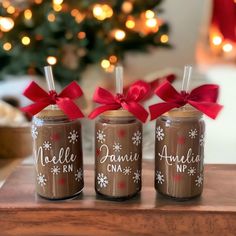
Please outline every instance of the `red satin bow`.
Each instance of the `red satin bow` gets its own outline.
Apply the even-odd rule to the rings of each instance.
[[[139,104],[140,101],[144,99],[146,95],[148,95],[150,88],[150,87],[146,82],[142,81],[138,81],[131,86],[130,87],[125,95],[120,94],[116,94],[115,96],[108,91],[100,87],[96,89],[94,95],[93,100],[96,102],[104,105],[96,108],[90,113],[89,118],[93,119],[94,118],[105,111],[110,110],[117,110],[122,107],[123,109],[127,110],[140,120],[143,122],[145,122],[148,116],[148,112],[145,110],[143,106]]]
[[[71,120],[83,117],[85,116],[83,114],[77,105],[75,104],[73,100],[79,98],[83,93],[79,85],[75,82],[70,83],[60,94],[57,94],[56,91],[49,91],[48,93],[42,89],[39,85],[34,82],[31,82],[27,88],[25,90],[23,94],[25,96],[34,102],[34,103],[28,106],[21,108],[21,110],[32,115],[34,115],[38,113],[42,110],[49,105],[53,104],[57,104],[58,106]]]
[[[174,108],[178,108],[183,106],[188,103],[211,118],[215,119],[223,106],[216,103],[218,97],[218,93],[219,87],[213,84],[208,84],[200,86],[194,89],[189,93],[182,91],[181,93],[177,92],[173,86],[169,82],[165,82],[155,90],[155,94],[159,96],[164,102],[157,104],[151,105],[149,108],[151,115],[151,120],[155,119],[164,113]]]

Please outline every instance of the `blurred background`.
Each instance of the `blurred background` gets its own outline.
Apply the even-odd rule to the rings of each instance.
[[[37,81],[41,86],[47,88],[43,74],[43,66],[52,65],[58,91],[73,80],[78,81],[84,92],[84,99],[79,103],[87,115],[93,108],[92,95],[95,87],[101,86],[112,91],[114,87],[114,69],[117,64],[123,65],[125,73],[125,87],[139,78],[151,83],[170,75],[176,76],[173,83],[176,88],[180,88],[184,65],[189,64],[194,66],[191,87],[206,83],[215,83],[220,85],[220,103],[224,105],[224,109],[216,120],[211,120],[205,117],[207,127],[206,131],[205,158],[205,163],[236,163],[236,126],[234,119],[236,115],[236,56],[236,4],[234,0],[213,0],[209,1],[199,0],[180,0],[176,1],[166,0],[109,0],[105,1],[85,0],[1,0],[0,9],[0,158],[6,158],[31,156],[31,140],[29,127],[30,123],[24,115],[19,111],[19,107],[27,105],[31,102],[23,97],[22,93],[24,89],[31,80]],[[93,152],[93,122],[83,120],[83,137],[85,160],[92,160]],[[154,153],[154,128],[155,122],[150,122],[144,125],[144,158],[153,159]],[[144,106],[155,103],[159,100],[153,96]],[[31,157],[26,160],[32,162]]]

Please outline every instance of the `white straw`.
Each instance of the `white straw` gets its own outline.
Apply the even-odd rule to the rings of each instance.
[[[123,68],[122,66],[118,66],[115,68],[116,78],[116,93],[119,94],[123,94]]]
[[[184,73],[182,83],[182,91],[188,92],[190,80],[192,72],[192,66],[190,65],[186,65],[184,68]]]
[[[49,91],[54,90],[55,90],[54,77],[53,79],[52,67],[50,66],[46,66],[44,67],[45,75]]]

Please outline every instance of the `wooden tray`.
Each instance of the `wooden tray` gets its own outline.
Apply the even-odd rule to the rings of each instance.
[[[205,185],[204,192],[201,198],[185,202],[176,202],[172,200],[164,198],[156,194],[153,185],[153,164],[145,161],[143,175],[143,190],[139,196],[129,201],[121,202],[104,201],[96,197],[94,190],[93,166],[86,166],[85,175],[85,187],[83,193],[76,199],[68,201],[47,201],[35,195],[34,189],[33,166],[20,166],[15,171],[7,180],[5,184],[0,191],[0,235],[97,235],[136,235],[235,235],[236,229],[236,165],[206,165],[205,172]]]

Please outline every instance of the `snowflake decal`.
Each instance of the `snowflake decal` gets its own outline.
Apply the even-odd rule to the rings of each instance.
[[[139,183],[141,180],[141,172],[142,171],[138,170],[135,172],[134,173],[133,179],[134,183]]]
[[[122,145],[118,143],[115,142],[113,146],[113,150],[116,152],[120,152],[122,148]]]
[[[134,133],[132,138],[133,144],[137,146],[141,143],[142,137],[141,133],[138,129],[138,131]]]
[[[200,146],[204,146],[205,140],[204,134],[203,133],[200,137],[200,138],[199,142]]]
[[[51,169],[51,173],[53,173],[53,175],[58,175],[60,172],[60,167],[56,166],[53,166]]]
[[[35,139],[36,139],[38,135],[38,131],[36,126],[34,125],[32,125],[31,134],[32,134],[32,138]]]
[[[45,186],[47,181],[48,180],[44,177],[46,176],[40,173],[37,175],[37,180],[39,185],[41,185],[41,187]]]
[[[156,179],[159,184],[163,184],[165,181],[164,180],[164,176],[161,171],[156,171]]]
[[[49,141],[45,141],[43,144],[44,151],[45,150],[50,150],[52,145],[51,144]]]
[[[105,136],[104,131],[98,130],[97,134],[97,138],[98,142],[102,142],[101,143],[105,142],[105,140],[106,134]]]
[[[191,129],[189,132],[189,136],[191,139],[195,139],[195,138],[197,135],[197,129]]]
[[[200,187],[203,183],[203,174],[199,174],[201,175],[197,176],[196,181],[195,179],[196,186]]]
[[[74,131],[70,132],[68,137],[69,141],[69,142],[75,144],[78,140],[78,136],[79,138],[78,132],[76,130],[72,130]]]
[[[83,172],[82,168],[81,168],[77,169],[77,170],[75,174],[75,180],[79,182],[79,181],[83,179]]]
[[[188,175],[193,176],[196,172],[196,168],[194,167],[189,167],[188,172],[187,170]]]
[[[156,129],[156,137],[158,141],[159,141],[163,140],[164,136],[164,134],[163,130],[159,125]]]
[[[36,126],[42,126],[44,123],[45,122],[41,119],[37,119],[39,118],[34,117],[33,122]]]
[[[106,176],[102,173],[98,173],[97,178],[97,182],[100,187],[103,188],[107,187],[108,183],[108,179],[107,176]]]
[[[123,170],[123,174],[125,175],[129,175],[130,174],[132,169],[129,167],[125,167]]]

